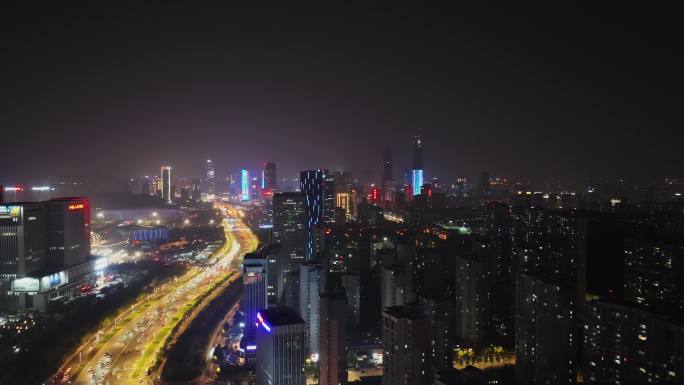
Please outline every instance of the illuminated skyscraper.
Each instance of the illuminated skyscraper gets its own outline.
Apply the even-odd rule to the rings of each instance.
[[[423,155],[421,139],[419,135],[415,137],[416,141],[413,149],[412,168],[414,170],[423,170]]]
[[[259,310],[267,308],[267,273],[266,275],[267,260],[262,256],[256,253],[249,253],[245,255],[243,265],[243,291],[242,310],[245,315],[245,320],[244,339],[248,345],[254,341],[256,334],[256,328],[257,320],[256,315]]]
[[[49,260],[54,267],[65,267],[74,266],[85,262],[90,256],[91,249],[90,240],[90,204],[88,198],[59,198],[44,202],[47,217],[46,224]]]
[[[307,352],[317,357],[319,352],[319,326],[320,308],[319,295],[323,286],[322,280],[323,272],[320,265],[306,264],[300,266],[299,291],[299,301],[300,315],[305,321],[307,325]]]
[[[348,220],[356,217],[356,203],[353,197],[354,197],[355,193],[350,194],[345,192],[341,192],[336,194],[336,208],[343,209],[345,212],[346,219]]]
[[[334,210],[335,206],[334,185],[334,178],[328,172],[328,170],[311,170],[300,172],[300,189],[306,198],[307,226],[307,247],[306,252],[307,260],[314,258],[317,252],[317,248],[314,239],[314,232],[316,228],[324,223],[330,223],[334,222]]]
[[[416,136],[416,142],[413,149],[412,167],[411,178],[412,191],[413,195],[420,195],[424,180],[423,162],[422,147],[420,136]]]
[[[44,269],[47,263],[44,207],[39,203],[17,203],[15,204],[0,205],[0,230],[2,234],[0,238],[0,309],[10,311],[22,310],[33,307],[33,299],[31,293],[23,293],[18,291],[39,291],[38,279],[34,281],[36,287],[21,287],[16,293],[11,293],[13,281],[30,282],[24,278]]]
[[[267,273],[267,303],[271,306],[277,304],[282,292],[282,278],[278,275],[282,273],[282,267],[283,259],[280,253],[281,248],[280,245],[274,242],[266,246],[259,251],[267,261],[266,269]]]
[[[242,201],[246,201],[250,200],[250,186],[249,173],[247,169],[242,169],[241,172],[241,199]]]
[[[268,265],[272,268],[274,267],[279,270],[273,273],[278,277],[274,288],[276,300],[279,301],[283,294],[284,287],[283,283],[287,273],[297,271],[300,265],[304,262],[306,253],[307,231],[306,196],[301,193],[288,192],[286,193],[276,193],[273,198],[273,242],[281,247],[277,255],[278,260]]]
[[[89,280],[94,267],[94,262],[90,257],[90,207],[88,198],[61,198],[39,203],[21,203],[0,205],[0,281],[0,308],[12,311],[30,309],[44,310],[49,300],[58,296],[68,299],[80,294],[78,288]]]
[[[346,219],[350,219],[356,217],[356,204],[354,197],[355,192],[352,188],[352,174],[349,172],[333,172],[335,200],[335,207],[345,209]]]
[[[335,181],[333,175],[326,172],[324,176],[323,204],[324,208],[324,223],[334,223],[335,213],[335,187],[334,189]]]
[[[306,326],[303,320],[293,309],[284,307],[275,307],[263,310],[256,314],[259,324],[257,331],[257,338],[256,381],[256,385],[304,385],[306,381],[305,366],[305,350]]]
[[[216,188],[215,179],[215,172],[214,165],[212,161],[208,159],[206,162],[206,192],[208,200],[212,200],[215,196],[215,186]]]
[[[161,166],[161,197],[165,203],[171,204],[173,198],[171,188],[171,166]]]

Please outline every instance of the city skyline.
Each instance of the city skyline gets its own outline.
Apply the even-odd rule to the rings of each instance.
[[[684,159],[677,145],[684,140],[679,94],[684,86],[678,37],[679,14],[661,5],[550,3],[544,5],[463,3],[443,4],[237,4],[210,0],[202,3],[151,2],[10,4],[0,11],[0,126],[4,135],[0,182],[0,385],[228,385],[395,385],[684,384]]]

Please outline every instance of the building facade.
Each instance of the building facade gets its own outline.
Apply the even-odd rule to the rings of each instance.
[[[257,333],[256,385],[302,385],[306,384],[305,365],[305,348],[306,330],[305,323],[297,313],[290,308],[282,307],[275,307],[257,312],[258,325]]]
[[[521,274],[516,291],[515,322],[515,344],[516,356],[515,381],[516,385],[549,384],[574,384],[577,378],[576,369],[578,363],[578,334],[574,301],[575,291],[554,283],[547,282],[534,275]]]
[[[299,285],[299,303],[300,315],[304,320],[307,326],[306,348],[308,353],[315,357],[319,355],[320,300],[319,302],[319,296],[324,286],[323,281],[323,271],[320,265],[310,264],[304,264],[300,266]]]
[[[585,317],[583,354],[584,382],[591,384],[680,384],[684,375],[684,325],[673,321],[664,315],[650,312],[634,306],[602,301],[595,301],[585,304]]]
[[[0,294],[0,308],[9,311],[18,311],[32,309],[44,310],[50,301],[72,298],[78,294],[81,286],[94,278],[95,262],[90,253],[90,207],[88,198],[60,198],[43,202],[6,204],[0,205]]]
[[[171,184],[172,186],[171,179],[171,166],[161,166],[161,197],[165,203],[169,204],[173,203],[173,198]]]
[[[255,339],[257,326],[257,320],[256,315],[259,310],[267,308],[267,261],[263,256],[256,253],[249,253],[245,255],[243,265],[243,289],[242,310],[245,316],[244,340],[251,345]]]
[[[407,305],[387,308],[383,311],[382,316],[383,372],[382,385],[427,385],[432,383],[430,340],[430,325],[428,320],[416,305]]]
[[[319,364],[320,370],[319,381],[319,385],[346,385],[348,376],[347,363],[348,362],[346,314],[347,306],[345,292],[327,292],[320,295],[320,352]]]
[[[289,193],[278,193],[273,195],[273,243],[277,244],[280,248],[276,261],[270,262],[270,266],[277,268],[276,297],[280,299],[283,294],[285,276],[290,272],[297,272],[301,264],[305,262],[307,239],[307,231],[306,196],[301,193]]]

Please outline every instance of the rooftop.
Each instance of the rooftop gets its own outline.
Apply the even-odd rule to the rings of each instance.
[[[263,319],[269,326],[273,327],[297,324],[303,324],[304,320],[300,316],[299,314],[292,309],[288,307],[273,307],[266,309],[260,310],[259,313]]]
[[[411,320],[424,319],[425,316],[421,308],[416,304],[409,304],[407,305],[393,306],[385,309],[383,312],[395,318],[406,318]]]
[[[251,252],[244,255],[244,259],[245,261],[252,260],[264,260],[265,258],[264,256],[256,252]]]

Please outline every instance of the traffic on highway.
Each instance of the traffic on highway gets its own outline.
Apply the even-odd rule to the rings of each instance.
[[[213,290],[225,283],[229,284],[239,277],[241,259],[244,254],[255,249],[258,243],[256,237],[240,219],[239,211],[227,204],[217,205],[223,215],[223,226],[226,241],[213,251],[205,264],[191,266],[185,274],[160,284],[150,293],[131,306],[120,310],[111,326],[100,330],[77,350],[62,366],[59,372],[50,379],[51,384],[63,383],[89,385],[136,384],[149,384],[158,383],[157,369],[163,360],[163,348],[177,336],[188,323],[207,303]]]

